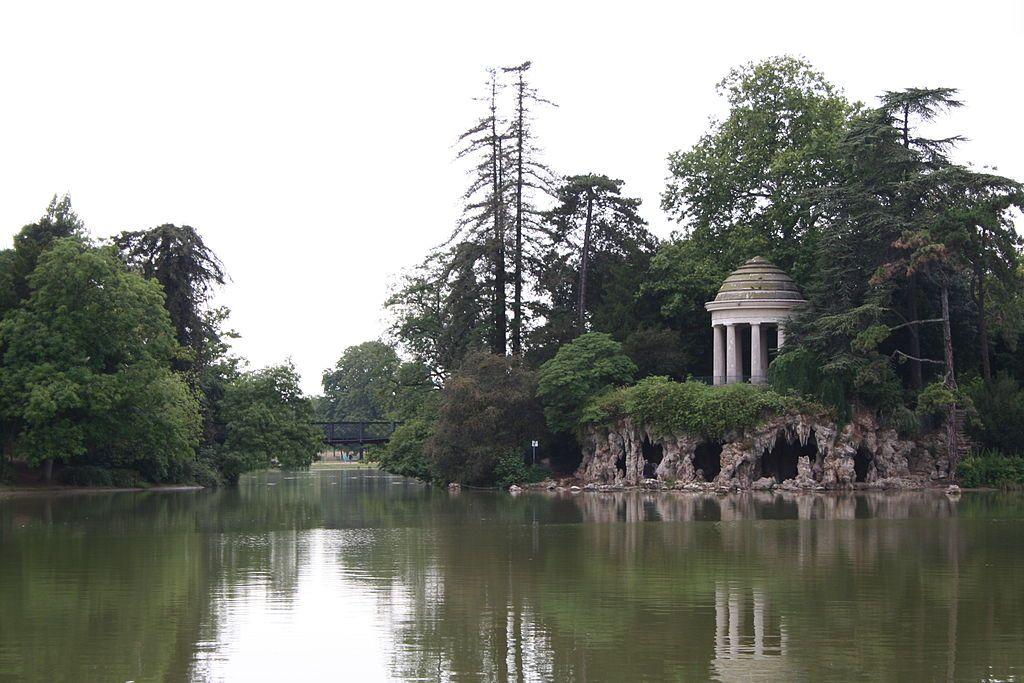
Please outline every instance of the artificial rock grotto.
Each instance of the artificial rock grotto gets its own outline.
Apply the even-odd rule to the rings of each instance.
[[[826,419],[800,414],[772,417],[756,428],[732,431],[717,440],[684,433],[661,433],[627,418],[606,426],[590,426],[584,435],[584,458],[575,475],[581,483],[612,488],[629,487],[702,489],[706,488],[814,490],[851,488],[860,483],[874,488],[920,488],[947,476],[948,466],[942,442],[937,436],[912,441],[900,438],[895,429],[880,426],[872,414],[860,412],[842,427]]]
[[[948,461],[943,436],[935,434],[913,441],[901,439],[895,429],[883,427],[869,411],[855,411],[852,419],[842,426],[827,418],[791,413],[768,418],[757,428],[732,430],[716,440],[688,433],[664,433],[626,418],[611,424],[587,426],[583,437],[583,460],[575,475],[584,485],[614,489],[627,486],[700,489],[718,488],[806,490],[851,488],[858,484],[879,488],[920,488],[948,476]],[[768,362],[784,343],[785,322],[804,301],[791,277],[762,257],[754,257],[727,277],[713,302],[707,302],[714,331],[713,385],[730,384],[747,380],[762,385],[767,377]]]

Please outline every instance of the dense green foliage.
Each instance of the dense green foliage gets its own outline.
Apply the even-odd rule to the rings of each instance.
[[[964,388],[972,403],[977,416],[970,425],[971,436],[986,447],[1006,453],[1017,453],[1024,449],[1024,390],[1014,378],[1005,373],[1000,373],[990,382],[985,382],[980,378],[976,378]]]
[[[791,412],[824,413],[822,407],[792,396],[784,396],[757,385],[740,383],[717,387],[691,381],[675,382],[662,377],[650,377],[632,386],[614,390],[595,399],[583,411],[581,418],[583,424],[606,425],[618,420],[627,418],[665,433],[688,433],[715,439],[723,437],[727,432],[756,426],[769,418]]]
[[[446,384],[441,393],[437,420],[425,447],[431,470],[439,482],[456,482],[472,485],[492,485],[496,480],[496,469],[500,461],[514,453],[525,461],[531,440],[543,436],[543,418],[535,398],[537,383],[536,373],[512,358],[480,353],[468,356],[459,370]]]
[[[603,333],[586,333],[560,348],[554,357],[539,368],[537,395],[544,407],[544,414],[549,428],[554,432],[570,432],[576,428],[583,408],[593,397],[613,387],[629,384],[633,380],[637,366],[622,352],[622,346],[608,335]]]
[[[148,279],[155,279],[163,288],[166,306],[180,344],[191,351],[191,357],[183,368],[204,367],[212,360],[209,356],[210,341],[219,337],[216,319],[208,314],[206,307],[216,285],[224,285],[226,278],[222,264],[206,245],[198,231],[191,227],[166,224],[149,230],[124,232],[114,240],[127,263]]]
[[[962,484],[969,487],[1024,488],[1024,458],[1018,455],[1006,455],[998,451],[990,450],[985,450],[976,454],[968,456],[961,461],[959,472]]]
[[[397,386],[396,377],[401,361],[393,348],[379,341],[369,341],[346,349],[333,368],[325,372],[323,378],[324,392],[321,417],[325,420],[383,420],[393,408]]]
[[[40,221],[24,227],[14,239],[14,248],[0,252],[0,432],[3,448],[0,469],[9,477],[11,459],[42,468],[44,478],[50,476],[57,461],[57,479],[67,484],[127,487],[153,482],[182,482],[214,486],[251,468],[276,463],[288,466],[308,466],[319,446],[319,434],[310,428],[308,402],[298,396],[297,376],[272,370],[250,374],[239,372],[240,360],[228,354],[227,340],[237,335],[223,328],[229,311],[208,307],[213,288],[226,280],[220,263],[194,228],[165,225],[149,230],[122,233],[110,246],[95,246],[66,196],[52,201]],[[274,391],[259,383],[273,376]]]
[[[221,457],[224,474],[229,480],[235,480],[244,472],[276,465],[286,469],[307,468],[316,458],[321,445],[322,435],[318,428],[312,424],[313,410],[311,401],[303,395],[299,386],[300,379],[293,365],[289,363],[243,374],[229,386],[225,394],[221,411],[227,433]]]
[[[51,459],[137,468],[153,481],[165,480],[174,463],[194,458],[199,438],[198,405],[185,384],[169,367],[180,351],[158,285],[128,271],[112,248],[93,248],[77,238],[60,239],[38,256],[38,264],[27,280],[29,294],[23,306],[8,313],[0,324],[0,346],[3,350],[3,371],[0,377],[3,415],[14,427],[13,454],[35,465]]]
[[[413,477],[429,482],[434,478],[425,450],[425,445],[432,432],[434,420],[428,416],[416,416],[396,428],[387,446],[379,456],[378,464],[383,469],[394,474]]]
[[[496,483],[499,487],[506,488],[515,484],[534,483],[541,481],[549,475],[548,471],[535,465],[526,463],[521,453],[513,451],[500,458],[495,467],[494,478]]]

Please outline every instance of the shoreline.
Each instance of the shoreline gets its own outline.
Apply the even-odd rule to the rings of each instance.
[[[200,485],[167,485],[144,487],[83,487],[57,484],[53,485],[28,485],[16,484],[12,485],[0,484],[0,498],[19,497],[33,495],[58,495],[81,494],[139,492],[166,492],[203,490],[207,488]]]
[[[951,496],[957,496],[965,492],[997,492],[1003,489],[988,487],[976,487],[968,488],[946,482],[921,485],[897,485],[893,486],[860,484],[847,488],[827,488],[823,486],[791,486],[779,485],[761,488],[732,486],[725,487],[709,483],[698,484],[670,485],[635,484],[631,485],[615,484],[567,484],[549,481],[531,484],[515,485],[509,488],[508,492],[514,495],[527,492],[540,492],[564,494],[597,493],[623,493],[632,492],[676,494],[681,493],[724,496],[741,493],[761,493],[773,494],[780,493],[813,494],[875,493],[936,492]]]

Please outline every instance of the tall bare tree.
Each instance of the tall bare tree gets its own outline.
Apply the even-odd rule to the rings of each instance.
[[[496,69],[489,69],[487,85],[488,93],[482,100],[486,103],[486,113],[476,124],[460,136],[458,158],[471,160],[472,164],[469,170],[470,184],[464,195],[464,212],[457,229],[448,242],[467,241],[484,245],[491,262],[492,289],[491,306],[492,327],[491,352],[504,355],[507,351],[507,296],[506,231],[508,207],[507,196],[509,185],[507,179],[509,156],[506,143],[507,123],[500,115],[498,104],[502,87]]]
[[[524,261],[529,254],[531,238],[541,235],[539,213],[535,202],[537,195],[552,194],[552,173],[540,160],[540,152],[534,141],[532,126],[531,107],[536,104],[555,105],[539,95],[538,91],[529,85],[526,76],[532,65],[529,60],[516,66],[502,68],[504,72],[511,74],[514,79],[515,103],[508,135],[511,143],[512,176],[511,180],[514,205],[512,336],[512,354],[518,356],[523,352],[523,319]]]

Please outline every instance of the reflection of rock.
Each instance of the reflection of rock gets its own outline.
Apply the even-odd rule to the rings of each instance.
[[[573,494],[567,491],[536,493],[571,502],[580,512],[580,521],[597,523],[659,521],[676,522],[705,521],[734,521],[768,519],[847,520],[867,517],[888,519],[943,518],[955,515],[955,501],[937,491],[911,491],[895,493],[846,491],[819,495],[803,490],[789,491],[777,488],[770,491],[742,491],[721,495],[712,492],[664,491],[651,492],[635,490]]]
[[[733,431],[718,443],[688,433],[664,434],[626,418],[607,426],[589,426],[584,439],[584,458],[575,476],[587,484],[640,486],[647,477],[679,487],[711,480],[720,488],[768,488],[767,478],[784,489],[849,488],[858,482],[886,488],[916,488],[947,474],[944,456],[942,441],[932,434],[918,443],[900,438],[896,430],[881,425],[871,413],[859,411],[842,428],[824,417],[792,413],[771,419],[756,428]],[[715,454],[709,463],[707,452]]]
[[[732,681],[769,680],[778,681],[796,679],[786,660],[787,646],[787,636],[784,618],[769,609],[764,591],[758,588],[744,589],[730,584],[720,583],[715,586],[715,646],[712,667],[715,680]]]

